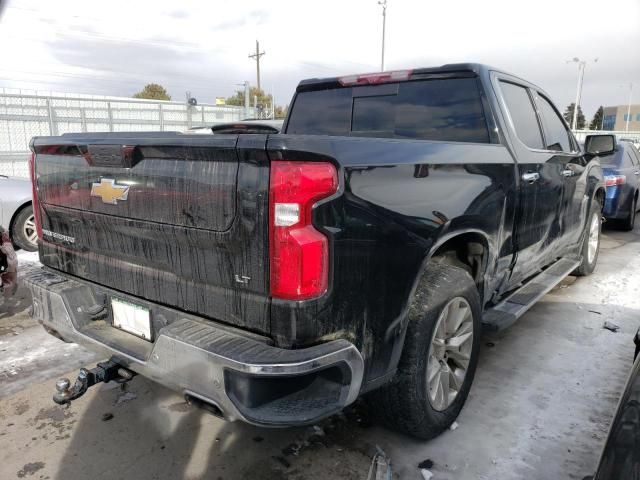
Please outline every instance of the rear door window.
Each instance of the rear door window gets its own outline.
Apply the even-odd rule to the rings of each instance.
[[[297,94],[289,120],[286,133],[295,134],[330,135],[413,139],[485,143],[489,143],[489,135],[479,89],[476,78],[450,78],[446,79],[419,80],[373,86],[349,87],[303,92]]]
[[[626,153],[624,166],[630,168],[636,165],[635,159],[629,149],[628,151],[627,149]]]
[[[501,90],[518,138],[527,146],[531,148],[540,149],[544,148],[542,137],[535,110],[528,92],[525,87],[504,81],[500,81]]]
[[[632,145],[628,145],[627,150],[632,160],[633,165],[636,166],[640,165],[640,154],[638,154],[637,150]]]
[[[569,132],[565,124],[549,100],[537,93],[536,98],[537,103],[542,119],[545,138],[545,149],[555,151],[570,152],[573,150]]]

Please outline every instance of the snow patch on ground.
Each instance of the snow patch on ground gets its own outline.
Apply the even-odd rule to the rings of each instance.
[[[20,250],[16,252],[18,259],[19,265],[29,263],[39,263],[39,255],[37,251],[33,252],[28,252],[24,250]]]

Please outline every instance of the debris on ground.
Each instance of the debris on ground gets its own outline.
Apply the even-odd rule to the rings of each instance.
[[[376,452],[372,459],[371,465],[368,473],[367,480],[392,480],[393,474],[390,460],[388,458],[382,449],[376,445]]]
[[[418,465],[418,468],[423,469],[429,469],[433,467],[434,463],[431,459],[427,459],[423,461]]]
[[[23,478],[27,476],[32,476],[37,472],[45,467],[45,463],[41,462],[31,462],[33,463],[28,463],[24,465],[22,469],[17,472],[17,478]],[[40,478],[44,477],[41,474]]]
[[[588,310],[588,312],[600,315],[602,315],[602,313],[598,311],[592,310]]]
[[[453,431],[457,429],[459,425],[458,424],[455,420],[451,425],[450,428],[451,431]]]
[[[314,425],[306,430],[303,438],[298,438],[297,441],[290,444],[281,450],[282,454],[285,456],[298,456],[301,452],[303,450],[307,448],[320,447],[327,447],[331,446],[329,441],[325,438],[326,434],[323,428],[317,425]]]
[[[429,480],[433,477],[433,473],[432,472],[424,468],[420,470],[423,478],[425,480]]]
[[[608,321],[605,321],[603,325],[603,328],[615,333],[616,332],[621,328],[619,326]]]
[[[302,446],[296,443],[292,443],[284,448],[282,450],[283,455],[287,456],[291,456],[292,455],[297,456]]]
[[[106,422],[114,418],[114,415],[111,413],[105,413],[103,414],[102,415],[101,420]]]
[[[495,346],[495,343],[493,342],[486,342],[485,346],[486,344],[486,346],[491,348]]]
[[[264,438],[260,436],[255,436],[254,438],[253,436],[253,441],[257,443],[263,442]]]

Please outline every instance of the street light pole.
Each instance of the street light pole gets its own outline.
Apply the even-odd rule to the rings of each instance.
[[[576,96],[576,100],[574,104],[574,108],[571,127],[572,130],[576,130],[577,126],[577,119],[581,98],[584,75],[585,68],[587,62],[576,57],[572,58],[574,59],[566,62],[568,63],[573,62],[578,63],[578,79]],[[592,60],[597,64],[598,58]]]
[[[633,83],[629,84],[630,89],[629,93],[628,106],[626,120],[626,124],[625,131],[628,132],[629,130],[629,124],[631,113],[631,107],[633,88]]]
[[[382,39],[381,60],[381,71],[384,71],[385,61],[385,44],[386,22],[386,16],[387,0],[378,0],[378,4],[382,6],[382,15],[383,19],[382,32]]]
[[[240,84],[236,84],[236,85],[245,87],[244,88],[244,119],[248,119],[250,117],[249,113],[250,105],[250,85],[249,81],[244,81],[244,82]]]
[[[582,86],[584,75],[585,61],[578,61],[578,82],[576,95],[576,99],[574,104],[574,108],[571,128],[575,131],[577,124],[577,118],[580,101]]]

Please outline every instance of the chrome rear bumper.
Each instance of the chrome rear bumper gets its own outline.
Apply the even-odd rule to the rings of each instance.
[[[24,280],[32,292],[34,317],[48,329],[68,341],[76,342],[115,358],[123,366],[187,396],[215,406],[224,418],[232,421],[240,419],[258,425],[280,426],[309,424],[338,411],[358,398],[363,376],[363,358],[353,343],[341,339],[298,350],[281,349],[272,345],[269,339],[161,306],[43,268],[26,276]],[[154,342],[148,342],[111,326],[109,307],[112,296],[150,308],[157,331]],[[105,305],[105,311],[96,313],[96,306]]]

